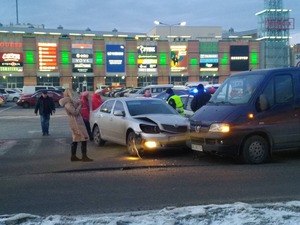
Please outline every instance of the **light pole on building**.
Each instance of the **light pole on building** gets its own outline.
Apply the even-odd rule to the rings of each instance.
[[[185,26],[186,24],[186,22],[182,22],[171,24],[164,23],[156,20],[155,22],[154,20],[154,24],[158,25],[162,25],[170,27],[169,28],[169,38],[172,38],[172,27],[175,26]],[[171,70],[170,72],[170,76],[169,80],[170,78],[170,84],[171,82]]]
[[[172,34],[172,27],[175,26],[185,26],[186,24],[186,22],[185,21],[173,24],[169,24],[162,22],[156,20],[155,22],[154,20],[154,24],[158,25],[162,25],[170,27],[169,28],[169,38],[171,38]]]

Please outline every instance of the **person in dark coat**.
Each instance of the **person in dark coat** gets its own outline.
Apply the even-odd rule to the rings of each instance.
[[[194,97],[191,103],[191,108],[193,111],[194,112],[201,108],[204,105],[210,100],[211,96],[211,94],[205,91],[204,88],[203,84],[199,84],[197,87],[198,92]]]
[[[55,112],[55,105],[53,99],[49,96],[48,95],[46,90],[43,90],[41,96],[36,103],[34,112],[37,116],[38,112],[39,112],[41,124],[42,132],[43,136],[47,136],[49,135],[49,131],[50,115],[54,114]]]

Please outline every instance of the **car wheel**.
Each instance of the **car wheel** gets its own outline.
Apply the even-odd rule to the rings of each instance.
[[[56,102],[54,103],[56,108],[59,108],[60,106],[59,102]]]
[[[258,164],[266,162],[269,158],[270,154],[269,150],[270,151],[268,143],[263,137],[256,135],[254,136],[248,137],[244,143],[242,150],[242,155],[241,153],[242,158],[245,163],[254,164]]]
[[[17,102],[18,101],[18,97],[14,97],[13,100],[13,102]]]
[[[136,133],[132,131],[128,134],[127,139],[127,150],[129,154],[129,155],[134,156],[139,156],[142,151],[141,143],[142,141],[141,137],[135,134]]]
[[[23,104],[23,108],[29,108],[30,106],[28,102],[24,102]]]
[[[93,140],[96,145],[99,146],[103,146],[105,144],[105,140],[103,140],[101,136],[99,127],[97,125],[93,130],[93,139],[95,140]]]

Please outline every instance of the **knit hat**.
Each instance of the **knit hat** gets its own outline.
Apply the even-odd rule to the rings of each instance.
[[[167,94],[174,94],[173,90],[170,88],[169,87],[166,91]]]
[[[203,84],[199,84],[197,87],[197,90],[203,90],[204,88]]]

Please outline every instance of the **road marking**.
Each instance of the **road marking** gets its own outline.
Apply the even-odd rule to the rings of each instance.
[[[0,141],[0,156],[3,155],[10,149],[15,145],[16,145],[17,141],[13,140],[9,140],[11,141]]]
[[[15,107],[17,106],[12,106],[5,109],[1,110],[0,109],[0,113]]]

